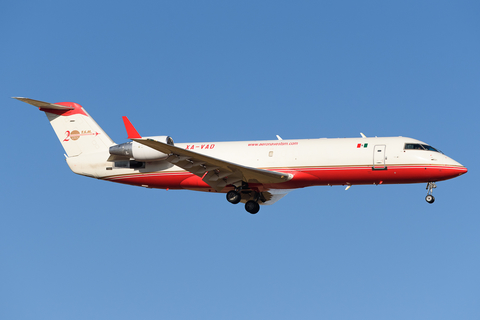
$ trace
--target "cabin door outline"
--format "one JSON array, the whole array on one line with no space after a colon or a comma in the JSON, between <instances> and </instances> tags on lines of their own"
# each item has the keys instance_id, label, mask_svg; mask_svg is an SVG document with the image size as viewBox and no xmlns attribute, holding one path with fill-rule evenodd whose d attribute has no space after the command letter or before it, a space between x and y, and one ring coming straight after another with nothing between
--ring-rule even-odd
<instances>
[{"instance_id":1,"label":"cabin door outline","mask_svg":"<svg viewBox=\"0 0 480 320\"><path fill-rule=\"evenodd\" d=\"M386 151L386 145L375 145L374 148L373 160L373 164L372 169L377 170L383 170L387 169L386 164L385 166L386 155L385 157Z\"/></svg>"}]
</instances>

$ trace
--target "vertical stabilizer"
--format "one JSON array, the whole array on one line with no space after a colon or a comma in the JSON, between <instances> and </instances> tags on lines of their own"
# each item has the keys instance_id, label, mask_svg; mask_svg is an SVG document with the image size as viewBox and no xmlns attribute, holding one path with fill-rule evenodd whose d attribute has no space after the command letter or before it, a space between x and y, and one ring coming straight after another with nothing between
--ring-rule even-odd
<instances>
[{"instance_id":1,"label":"vertical stabilizer","mask_svg":"<svg viewBox=\"0 0 480 320\"><path fill-rule=\"evenodd\" d=\"M115 144L98 124L89 115L81 105L71 102L62 102L53 104L36 100L25 98L20 98L16 97L15 99L28 103L37 107L42 111L44 111L65 151L68 157L74 157L83 154L89 154L107 150L111 146Z\"/></svg>"}]
</instances>

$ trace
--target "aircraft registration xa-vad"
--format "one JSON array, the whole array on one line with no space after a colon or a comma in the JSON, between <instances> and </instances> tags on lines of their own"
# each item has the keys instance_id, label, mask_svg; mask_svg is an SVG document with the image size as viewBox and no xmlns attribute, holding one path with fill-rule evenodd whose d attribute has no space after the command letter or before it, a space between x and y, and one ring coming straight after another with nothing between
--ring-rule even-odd
<instances>
[{"instance_id":1,"label":"aircraft registration xa-vad","mask_svg":"<svg viewBox=\"0 0 480 320\"><path fill-rule=\"evenodd\" d=\"M115 182L150 188L177 189L225 193L228 201L234 204L243 202L247 211L255 215L259 210L259 205L272 204L294 189L322 185L345 185L348 189L351 185L427 183L427 203L434 203L432 192L437 182L457 177L467 172L465 167L424 142L406 137L393 137L355 138L284 140L256 141L189 143L174 143L170 136L141 137L127 118L123 118L130 142L115 144L81 105L71 102L49 103L31 99L17 97L17 99L35 106L45 113L66 152L67 163L73 172L82 175Z\"/></svg>"}]
</instances>

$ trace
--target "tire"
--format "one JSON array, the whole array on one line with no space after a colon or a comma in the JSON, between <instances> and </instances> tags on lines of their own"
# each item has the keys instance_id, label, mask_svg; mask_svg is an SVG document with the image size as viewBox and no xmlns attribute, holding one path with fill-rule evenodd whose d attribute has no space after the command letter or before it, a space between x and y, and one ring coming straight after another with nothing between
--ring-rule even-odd
<instances>
[{"instance_id":1,"label":"tire","mask_svg":"<svg viewBox=\"0 0 480 320\"><path fill-rule=\"evenodd\" d=\"M258 203L252 200L250 200L246 202L245 207L246 211L252 214L256 214L259 211L260 207Z\"/></svg>"},{"instance_id":2,"label":"tire","mask_svg":"<svg viewBox=\"0 0 480 320\"><path fill-rule=\"evenodd\" d=\"M239 192L232 190L228 192L226 196L227 201L233 204L238 204L241 200L241 194Z\"/></svg>"},{"instance_id":3,"label":"tire","mask_svg":"<svg viewBox=\"0 0 480 320\"><path fill-rule=\"evenodd\" d=\"M427 195L425 198L426 201L431 204L435 201L435 197L434 199L433 195Z\"/></svg>"}]
</instances>

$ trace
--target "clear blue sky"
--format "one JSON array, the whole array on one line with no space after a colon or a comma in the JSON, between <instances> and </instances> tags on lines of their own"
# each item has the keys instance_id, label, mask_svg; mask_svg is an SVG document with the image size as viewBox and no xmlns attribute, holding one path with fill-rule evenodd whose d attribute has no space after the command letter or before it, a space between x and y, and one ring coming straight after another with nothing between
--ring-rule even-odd
<instances>
[{"instance_id":1,"label":"clear blue sky","mask_svg":"<svg viewBox=\"0 0 480 320\"><path fill-rule=\"evenodd\" d=\"M480 64L480 4L476 1L241 1L127 1L103 2L87 1L19 1L4 3L0 12L0 100L2 107L3 172L0 187L0 319L480 319L480 221L478 199ZM425 203L425 185L354 186L346 192L343 187L321 187L297 190L254 216L227 202L224 195L179 191L150 190L94 180L71 173L65 162L62 149L44 114L34 107L9 98L23 96L51 102L70 101L80 103L118 144L127 141L121 117L127 115L143 135L170 135L178 142L275 139L276 133L285 138L359 137L361 131L369 136L408 136L427 142L468 167L470 172L460 178L438 183L433 206Z\"/></svg>"}]
</instances>

